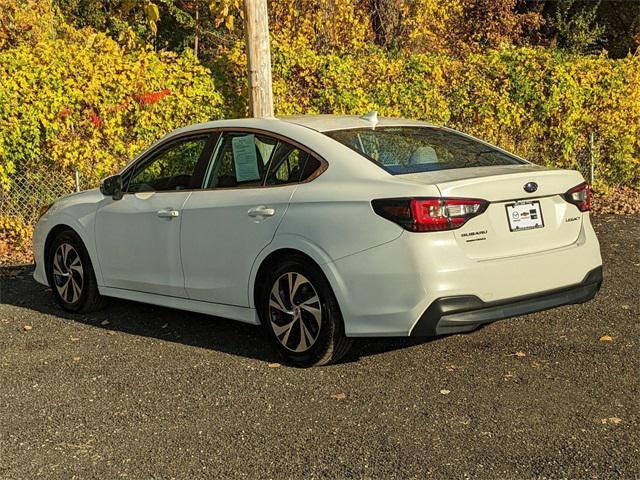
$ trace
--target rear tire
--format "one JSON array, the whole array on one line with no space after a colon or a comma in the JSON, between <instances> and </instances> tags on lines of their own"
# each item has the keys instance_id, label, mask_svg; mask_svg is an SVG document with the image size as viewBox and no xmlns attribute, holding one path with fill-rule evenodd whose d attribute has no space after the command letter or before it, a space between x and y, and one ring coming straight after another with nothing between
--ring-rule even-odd
<instances>
[{"instance_id":1,"label":"rear tire","mask_svg":"<svg viewBox=\"0 0 640 480\"><path fill-rule=\"evenodd\" d=\"M63 310L74 313L86 313L102 309L106 303L106 298L100 295L89 255L80 237L73 230L66 230L57 234L51 243L47 257L47 276L55 298Z\"/></svg>"},{"instance_id":2,"label":"rear tire","mask_svg":"<svg viewBox=\"0 0 640 480\"><path fill-rule=\"evenodd\" d=\"M329 283L320 269L302 256L292 256L277 265L266 275L260 297L259 313L264 331L283 357L294 366L305 367L324 365L335 362L345 355L352 345L352 340L345 336L343 319L337 301Z\"/></svg>"}]
</instances>

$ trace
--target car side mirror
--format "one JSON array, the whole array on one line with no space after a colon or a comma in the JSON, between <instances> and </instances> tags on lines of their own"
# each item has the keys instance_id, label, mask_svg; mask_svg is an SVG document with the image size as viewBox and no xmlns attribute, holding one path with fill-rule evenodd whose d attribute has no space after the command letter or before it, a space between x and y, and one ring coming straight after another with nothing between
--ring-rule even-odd
<instances>
[{"instance_id":1,"label":"car side mirror","mask_svg":"<svg viewBox=\"0 0 640 480\"><path fill-rule=\"evenodd\" d=\"M115 200L119 200L123 197L122 184L122 179L121 175L113 175L102 180L100 186L100 190L102 194L106 196L111 196Z\"/></svg>"}]
</instances>

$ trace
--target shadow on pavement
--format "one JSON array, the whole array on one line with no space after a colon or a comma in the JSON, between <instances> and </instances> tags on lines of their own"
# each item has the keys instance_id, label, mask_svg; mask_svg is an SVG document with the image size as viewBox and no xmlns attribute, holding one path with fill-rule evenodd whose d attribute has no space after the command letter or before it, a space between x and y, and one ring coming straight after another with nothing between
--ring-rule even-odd
<instances>
[{"instance_id":1,"label":"shadow on pavement","mask_svg":"<svg viewBox=\"0 0 640 480\"><path fill-rule=\"evenodd\" d=\"M0 266L0 303L26 308L42 314L51 315L98 328L116 331L128 334L155 338L160 340L209 349L268 362L282 361L277 352L264 337L261 328L227 319L112 298L104 310L88 314L69 314L58 307L49 288L39 284L32 279L33 265L21 265L19 266ZM356 362L361 358L425 343L433 340L428 338L362 338L355 341L352 349L340 363Z\"/></svg>"}]
</instances>

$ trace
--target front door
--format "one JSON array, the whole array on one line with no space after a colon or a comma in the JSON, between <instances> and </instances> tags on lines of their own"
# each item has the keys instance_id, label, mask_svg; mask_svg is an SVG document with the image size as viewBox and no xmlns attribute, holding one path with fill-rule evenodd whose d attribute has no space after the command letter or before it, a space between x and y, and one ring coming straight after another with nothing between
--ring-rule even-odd
<instances>
[{"instance_id":1,"label":"front door","mask_svg":"<svg viewBox=\"0 0 640 480\"><path fill-rule=\"evenodd\" d=\"M250 293L248 289L249 277L254 262L260 251L271 242L287 209L292 195L305 172L315 165L320 166L320 162L302 150L289 144L257 133L241 132L224 132L218 141L213 160L206 175L202 190L196 191L187 199L183 211L181 239L182 260L185 277L187 294L193 299L238 306L248 306Z\"/></svg>"},{"instance_id":2,"label":"front door","mask_svg":"<svg viewBox=\"0 0 640 480\"><path fill-rule=\"evenodd\" d=\"M194 186L196 166L206 147L209 135L203 134L174 141L156 150L138 163L125 184L125 193L120 200L104 199L97 211L95 228L98 257L105 285L111 287L181 297L186 297L180 257L180 235L183 207Z\"/></svg>"}]
</instances>

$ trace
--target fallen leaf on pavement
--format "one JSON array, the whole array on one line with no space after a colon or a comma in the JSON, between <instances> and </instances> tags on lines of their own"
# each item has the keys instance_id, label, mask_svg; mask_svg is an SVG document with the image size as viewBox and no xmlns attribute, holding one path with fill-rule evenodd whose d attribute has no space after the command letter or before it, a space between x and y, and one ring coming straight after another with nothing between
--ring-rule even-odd
<instances>
[{"instance_id":1,"label":"fallen leaf on pavement","mask_svg":"<svg viewBox=\"0 0 640 480\"><path fill-rule=\"evenodd\" d=\"M34 328L30 325L24 325L23 327L23 331L30 331Z\"/></svg>"},{"instance_id":2,"label":"fallen leaf on pavement","mask_svg":"<svg viewBox=\"0 0 640 480\"><path fill-rule=\"evenodd\" d=\"M338 394L333 394L332 393L331 398L340 401L338 400L343 400L346 398L346 394L342 393L336 393Z\"/></svg>"},{"instance_id":3,"label":"fallen leaf on pavement","mask_svg":"<svg viewBox=\"0 0 640 480\"><path fill-rule=\"evenodd\" d=\"M268 363L268 368L280 368L281 366L281 364L279 363Z\"/></svg>"},{"instance_id":4,"label":"fallen leaf on pavement","mask_svg":"<svg viewBox=\"0 0 640 480\"><path fill-rule=\"evenodd\" d=\"M451 393L451 391L450 390L442 389L439 393L443 395L447 395Z\"/></svg>"},{"instance_id":5,"label":"fallen leaf on pavement","mask_svg":"<svg viewBox=\"0 0 640 480\"><path fill-rule=\"evenodd\" d=\"M614 337L608 335L604 335L599 338L599 340L602 342L612 342L614 339Z\"/></svg>"},{"instance_id":6,"label":"fallen leaf on pavement","mask_svg":"<svg viewBox=\"0 0 640 480\"><path fill-rule=\"evenodd\" d=\"M526 357L526 353L521 351L519 351L514 354L517 357L521 357L519 358Z\"/></svg>"},{"instance_id":7,"label":"fallen leaf on pavement","mask_svg":"<svg viewBox=\"0 0 640 480\"><path fill-rule=\"evenodd\" d=\"M605 418L601 419L601 423L604 424L620 424L622 421L623 420L617 417L608 417L610 418Z\"/></svg>"}]
</instances>

